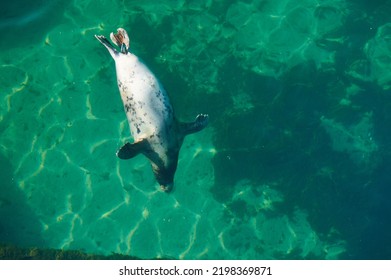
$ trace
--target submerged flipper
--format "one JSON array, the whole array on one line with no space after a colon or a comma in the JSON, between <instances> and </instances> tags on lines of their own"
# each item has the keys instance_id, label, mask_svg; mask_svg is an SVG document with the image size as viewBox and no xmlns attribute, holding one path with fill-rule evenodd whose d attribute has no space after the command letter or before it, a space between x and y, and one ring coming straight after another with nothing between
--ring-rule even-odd
<instances>
[{"instance_id":1,"label":"submerged flipper","mask_svg":"<svg viewBox=\"0 0 391 280\"><path fill-rule=\"evenodd\" d=\"M199 114L196 118L194 122L188 123L180 123L180 129L184 136L185 135L186 135L198 132L199 131L200 131L206 127L208 123L209 117L207 114Z\"/></svg>"},{"instance_id":2,"label":"submerged flipper","mask_svg":"<svg viewBox=\"0 0 391 280\"><path fill-rule=\"evenodd\" d=\"M117 55L118 55L118 52L104 36L100 35L95 35L96 39L98 39L107 49L111 55L114 60Z\"/></svg>"},{"instance_id":3,"label":"submerged flipper","mask_svg":"<svg viewBox=\"0 0 391 280\"><path fill-rule=\"evenodd\" d=\"M147 144L146 140L141 140L141 141L133 143L129 143L129 142L124 145L117 151L117 155L120 159L124 159L124 160L133 158L134 157L141 153L145 150L146 142Z\"/></svg>"}]
</instances>

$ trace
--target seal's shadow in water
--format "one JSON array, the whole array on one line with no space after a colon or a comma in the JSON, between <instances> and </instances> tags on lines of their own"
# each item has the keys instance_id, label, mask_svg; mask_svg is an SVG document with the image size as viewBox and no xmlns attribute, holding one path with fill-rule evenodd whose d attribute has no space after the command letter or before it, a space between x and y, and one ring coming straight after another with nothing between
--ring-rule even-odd
<instances>
[{"instance_id":1,"label":"seal's shadow in water","mask_svg":"<svg viewBox=\"0 0 391 280\"><path fill-rule=\"evenodd\" d=\"M13 170L12 169L9 160L0 154L0 225L0 243L5 244L11 244L21 246L43 246L44 242L41 236L41 226L37 216L34 214L35 212L28 204L25 196L14 183L12 179Z\"/></svg>"}]
</instances>

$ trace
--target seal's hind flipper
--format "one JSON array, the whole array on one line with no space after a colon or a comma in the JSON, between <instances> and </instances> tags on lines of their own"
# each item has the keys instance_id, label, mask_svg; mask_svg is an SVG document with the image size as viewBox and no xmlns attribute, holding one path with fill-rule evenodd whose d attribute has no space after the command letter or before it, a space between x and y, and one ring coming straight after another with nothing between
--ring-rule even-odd
<instances>
[{"instance_id":1,"label":"seal's hind flipper","mask_svg":"<svg viewBox=\"0 0 391 280\"><path fill-rule=\"evenodd\" d=\"M199 114L196 118L194 122L188 123L180 123L180 129L184 136L185 135L186 135L198 132L199 131L200 131L206 127L208 123L209 117L207 114Z\"/></svg>"},{"instance_id":2,"label":"seal's hind flipper","mask_svg":"<svg viewBox=\"0 0 391 280\"><path fill-rule=\"evenodd\" d=\"M129 142L124 145L118 150L116 154L120 159L124 159L124 160L133 158L144 151L146 142L145 140L141 140L141 141L133 143L129 143Z\"/></svg>"},{"instance_id":3,"label":"seal's hind flipper","mask_svg":"<svg viewBox=\"0 0 391 280\"><path fill-rule=\"evenodd\" d=\"M99 40L99 42L103 44L106 47L113 58L114 60L118 53L111 44L104 36L100 35L95 35L95 38Z\"/></svg>"},{"instance_id":4,"label":"seal's hind flipper","mask_svg":"<svg viewBox=\"0 0 391 280\"><path fill-rule=\"evenodd\" d=\"M125 54L127 53L130 46L129 39L127 32L123 28L119 28L118 27L117 32L115 35L113 32L110 34L110 38L114 44L121 48L121 52Z\"/></svg>"}]
</instances>

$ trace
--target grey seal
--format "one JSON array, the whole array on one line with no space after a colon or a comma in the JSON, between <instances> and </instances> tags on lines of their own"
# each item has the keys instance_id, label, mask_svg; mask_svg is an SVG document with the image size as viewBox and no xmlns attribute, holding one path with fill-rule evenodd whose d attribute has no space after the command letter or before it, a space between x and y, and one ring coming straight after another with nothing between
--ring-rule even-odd
<instances>
[{"instance_id":1,"label":"grey seal","mask_svg":"<svg viewBox=\"0 0 391 280\"><path fill-rule=\"evenodd\" d=\"M173 188L174 177L177 167L179 152L185 136L202 130L207 126L209 117L205 114L201 114L197 115L194 121L186 123L177 120L165 89L149 68L134 54L129 51L130 44L128 34L123 28L118 28L116 34L111 33L110 38L114 44L120 48L118 52L109 41L103 35L94 35L108 50L115 62L118 87L125 110L131 133L134 139L133 143L127 143L120 148L117 152L117 156L121 159L130 159L140 154L145 155L150 161L156 180L160 185L162 190L166 192L171 192Z\"/></svg>"}]
</instances>

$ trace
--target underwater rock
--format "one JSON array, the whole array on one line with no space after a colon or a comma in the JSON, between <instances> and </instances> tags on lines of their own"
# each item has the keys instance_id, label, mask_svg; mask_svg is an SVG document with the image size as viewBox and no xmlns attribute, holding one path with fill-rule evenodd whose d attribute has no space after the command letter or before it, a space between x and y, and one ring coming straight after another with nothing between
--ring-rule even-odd
<instances>
[{"instance_id":1,"label":"underwater rock","mask_svg":"<svg viewBox=\"0 0 391 280\"><path fill-rule=\"evenodd\" d=\"M29 248L23 248L11 245L0 244L0 259L3 260L135 260L140 259L136 257L118 254L112 254L107 256L92 254L88 254L82 251L78 250L68 250L46 249L33 247Z\"/></svg>"},{"instance_id":2,"label":"underwater rock","mask_svg":"<svg viewBox=\"0 0 391 280\"><path fill-rule=\"evenodd\" d=\"M377 165L379 163L378 152L379 147L375 140L374 136L372 116L372 112L367 112L362 116L361 120L354 124L349 126L347 126L335 120L326 118L323 115L320 119L321 124L329 136L332 142L332 146L335 151L347 153L355 164L359 166L364 167L369 171L373 170Z\"/></svg>"},{"instance_id":3,"label":"underwater rock","mask_svg":"<svg viewBox=\"0 0 391 280\"><path fill-rule=\"evenodd\" d=\"M375 37L368 41L366 45L364 50L367 57L370 63L370 75L371 79L375 81L385 90L391 89L391 22L384 25L379 27Z\"/></svg>"},{"instance_id":4,"label":"underwater rock","mask_svg":"<svg viewBox=\"0 0 391 280\"><path fill-rule=\"evenodd\" d=\"M234 59L242 70L250 70L257 74L270 77L280 77L295 66L308 61L314 61L319 70L323 67L327 70L333 68L335 63L335 46L341 46L344 40L338 33L342 28L347 14L344 0L336 1L325 1L320 4L316 1L298 2L287 0L286 1L270 2L260 4L258 0L247 3L240 1L227 5L225 16L219 17L211 12L206 4L202 13L195 9L184 5L180 11L171 4L169 13L164 13L162 17L167 18L172 28L171 34L165 34L166 40L156 58L157 62L167 66L188 83L192 82L205 93L218 93L217 86L221 73L222 66ZM155 27L163 22L161 17L154 20L148 20L149 24ZM188 72L192 72L192 81L189 80ZM134 4L142 9L147 8L140 4ZM200 4L201 10L204 5Z\"/></svg>"},{"instance_id":5,"label":"underwater rock","mask_svg":"<svg viewBox=\"0 0 391 280\"><path fill-rule=\"evenodd\" d=\"M279 211L274 207L276 203L280 203L284 201L284 197L276 188L277 184L263 185L258 186L247 180L244 180L237 183L231 202L226 205L227 216L231 218L231 223L219 236L222 247L228 255L238 257L242 259L251 259L260 258L267 259L328 258L336 258L345 251L344 243L337 238L334 240L325 240L319 237L308 221L307 214L302 210L297 209L292 213L286 213ZM335 250L328 256L325 250L335 246Z\"/></svg>"}]
</instances>

